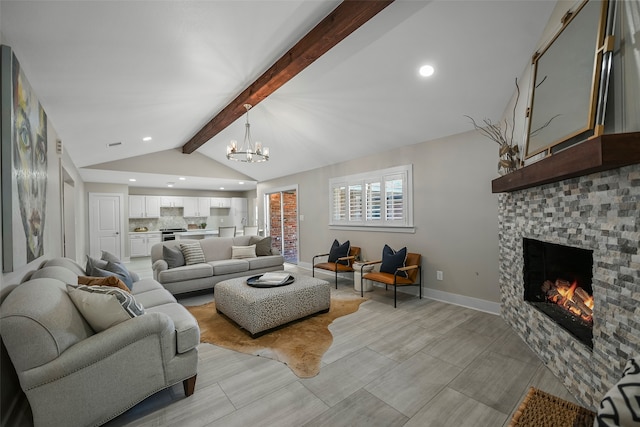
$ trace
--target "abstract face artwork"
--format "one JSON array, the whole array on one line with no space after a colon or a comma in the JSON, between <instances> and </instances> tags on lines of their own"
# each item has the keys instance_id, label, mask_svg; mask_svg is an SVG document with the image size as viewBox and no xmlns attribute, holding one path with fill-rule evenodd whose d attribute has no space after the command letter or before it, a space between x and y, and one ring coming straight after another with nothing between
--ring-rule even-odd
<instances>
[{"instance_id":1,"label":"abstract face artwork","mask_svg":"<svg viewBox=\"0 0 640 427\"><path fill-rule=\"evenodd\" d=\"M26 240L26 252L27 263L32 261L43 255L43 233L45 221L47 178L47 117L35 94L21 69L17 59L13 56L13 109L14 113L13 136L13 172L17 187L19 208Z\"/></svg>"}]
</instances>

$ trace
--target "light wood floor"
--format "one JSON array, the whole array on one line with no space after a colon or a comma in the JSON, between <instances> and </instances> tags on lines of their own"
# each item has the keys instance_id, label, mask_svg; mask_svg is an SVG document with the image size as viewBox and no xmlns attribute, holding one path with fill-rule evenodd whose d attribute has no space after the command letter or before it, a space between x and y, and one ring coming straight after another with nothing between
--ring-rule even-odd
<instances>
[{"instance_id":1,"label":"light wood floor","mask_svg":"<svg viewBox=\"0 0 640 427\"><path fill-rule=\"evenodd\" d=\"M513 412L531 385L574 402L564 387L498 316L406 294L399 296L398 309L393 309L393 293L377 287L364 295L370 300L362 304L358 312L338 319L329 327L335 340L323 358L323 366L316 378L298 379L285 364L268 359L239 353L208 344L199 345L199 370L195 394L185 399L181 384L156 394L107 424L112 427L119 426L297 426L507 426ZM144 277L151 276L150 261L146 258L133 261L129 267ZM198 305L212 300L210 292L180 299L184 305ZM340 278L337 294L354 294L351 277ZM310 275L310 271L287 265L288 270Z\"/></svg>"}]
</instances>

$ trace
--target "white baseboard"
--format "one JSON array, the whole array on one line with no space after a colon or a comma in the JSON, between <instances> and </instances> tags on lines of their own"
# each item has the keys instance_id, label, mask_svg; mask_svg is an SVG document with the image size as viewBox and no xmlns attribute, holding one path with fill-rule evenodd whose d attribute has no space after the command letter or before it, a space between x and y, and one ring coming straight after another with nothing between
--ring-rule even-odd
<instances>
[{"instance_id":1,"label":"white baseboard","mask_svg":"<svg viewBox=\"0 0 640 427\"><path fill-rule=\"evenodd\" d=\"M500 315L501 309L501 305L498 303L480 299L432 289L423 288L423 296L431 299L465 307L495 315Z\"/></svg>"},{"instance_id":2,"label":"white baseboard","mask_svg":"<svg viewBox=\"0 0 640 427\"><path fill-rule=\"evenodd\" d=\"M465 307L495 315L500 315L501 309L500 303L489 301L467 296L431 289L425 288L423 284L423 297L451 304ZM296 266L308 270L312 270L312 264L301 262ZM407 293L418 296L418 292L416 288L410 288ZM333 273L326 273L322 271L317 271L318 274L325 274L329 276L333 276ZM403 289L398 289L399 292L403 292Z\"/></svg>"}]
</instances>

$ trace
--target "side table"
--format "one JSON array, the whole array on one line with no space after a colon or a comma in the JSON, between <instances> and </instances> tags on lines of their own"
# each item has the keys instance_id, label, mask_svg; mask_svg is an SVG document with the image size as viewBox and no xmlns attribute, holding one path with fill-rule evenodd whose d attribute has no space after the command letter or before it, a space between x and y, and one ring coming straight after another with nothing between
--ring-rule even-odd
<instances>
[{"instance_id":1,"label":"side table","mask_svg":"<svg viewBox=\"0 0 640 427\"><path fill-rule=\"evenodd\" d=\"M364 263L355 262L353 263L354 275L354 291L360 293L361 279L361 269ZM368 292L373 290L373 283L369 280L364 279L362 284L364 292ZM372 271L375 265L366 265L362 271L366 274Z\"/></svg>"}]
</instances>

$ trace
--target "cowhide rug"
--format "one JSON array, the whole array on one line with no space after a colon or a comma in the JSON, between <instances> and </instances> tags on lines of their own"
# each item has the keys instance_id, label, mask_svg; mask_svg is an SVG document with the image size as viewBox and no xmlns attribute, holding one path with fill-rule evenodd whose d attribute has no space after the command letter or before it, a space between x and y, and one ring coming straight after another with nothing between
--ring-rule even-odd
<instances>
[{"instance_id":1,"label":"cowhide rug","mask_svg":"<svg viewBox=\"0 0 640 427\"><path fill-rule=\"evenodd\" d=\"M225 316L217 313L215 307L215 301L199 306L185 307L192 313L199 323L201 335L200 341L209 343L240 352L269 358L285 363L298 377L305 378L313 377L319 373L322 356L334 341L328 327L335 319L356 312L363 301L367 300L359 297L345 298L332 297L329 312L302 319L285 325L255 339L251 338L246 331Z\"/></svg>"}]
</instances>

